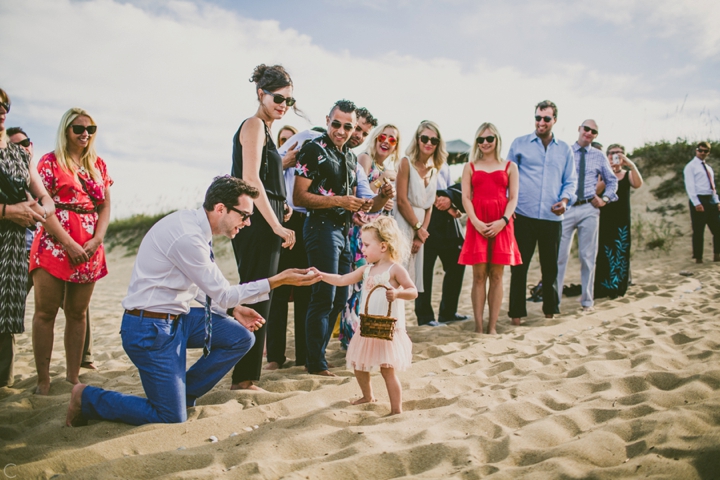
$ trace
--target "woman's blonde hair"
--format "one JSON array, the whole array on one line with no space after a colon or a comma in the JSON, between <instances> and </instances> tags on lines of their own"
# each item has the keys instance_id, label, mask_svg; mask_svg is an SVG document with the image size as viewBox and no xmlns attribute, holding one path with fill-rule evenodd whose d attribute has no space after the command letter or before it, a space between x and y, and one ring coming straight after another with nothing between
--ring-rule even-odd
<instances>
[{"instance_id":1,"label":"woman's blonde hair","mask_svg":"<svg viewBox=\"0 0 720 480\"><path fill-rule=\"evenodd\" d=\"M400 230L398 225L394 218L387 216L381 216L376 219L362 226L361 231L374 231L379 241L387 243L389 256L393 261L401 263L406 259L410 250L405 237Z\"/></svg>"},{"instance_id":2,"label":"woman's blonde hair","mask_svg":"<svg viewBox=\"0 0 720 480\"><path fill-rule=\"evenodd\" d=\"M0 90L0 100L4 103L10 104L11 102L8 94L1 87ZM9 143L9 138L6 132L6 129L3 129L0 133L0 140L4 140Z\"/></svg>"},{"instance_id":3,"label":"woman's blonde hair","mask_svg":"<svg viewBox=\"0 0 720 480\"><path fill-rule=\"evenodd\" d=\"M406 154L411 163L416 161L419 155L419 149L418 144L420 140L421 133L424 129L428 128L436 132L440 144L438 144L433 155L433 161L435 168L439 170L442 165L446 162L448 155L444 139L440 133L439 128L434 122L425 120L421 122L416 131L414 141L407 147Z\"/></svg>"},{"instance_id":4,"label":"woman's blonde hair","mask_svg":"<svg viewBox=\"0 0 720 480\"><path fill-rule=\"evenodd\" d=\"M473 142L470 161L473 162L482 158L483 154L477 142L477 138L483 131L488 130L496 137L495 150L495 155L498 162L502 164L502 159L500 155L502 146L502 142L501 137L495 125L489 122L484 122L477 130Z\"/></svg>"},{"instance_id":5,"label":"woman's blonde hair","mask_svg":"<svg viewBox=\"0 0 720 480\"><path fill-rule=\"evenodd\" d=\"M394 152L385 159L385 164L389 163L393 166L393 170L397 170L397 164L399 160L398 152L400 151L400 130L394 125L389 123L380 126L375 129L371 135L369 145L366 152L377 165L376 159L377 153L377 139L385 129L390 128L394 129L396 133L395 137L397 141ZM380 169L385 165L379 165Z\"/></svg>"},{"instance_id":6,"label":"woman's blonde hair","mask_svg":"<svg viewBox=\"0 0 720 480\"><path fill-rule=\"evenodd\" d=\"M68 130L74 120L81 116L87 117L90 121L92 125L97 125L89 113L80 108L71 108L63 115L58 129L56 141L55 155L60 166L68 172L72 172L75 164L71 159L67 147L68 142L67 138ZM94 134L89 137L88 145L83 151L81 159L81 164L95 181L101 181L101 176L95 165L98 157L94 147L95 136Z\"/></svg>"}]
</instances>

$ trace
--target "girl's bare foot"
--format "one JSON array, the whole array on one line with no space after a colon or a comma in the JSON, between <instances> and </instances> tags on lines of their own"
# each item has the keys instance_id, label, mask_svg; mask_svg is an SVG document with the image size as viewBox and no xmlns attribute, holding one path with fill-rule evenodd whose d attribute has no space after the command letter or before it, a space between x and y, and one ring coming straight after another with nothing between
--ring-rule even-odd
<instances>
[{"instance_id":1,"label":"girl's bare foot","mask_svg":"<svg viewBox=\"0 0 720 480\"><path fill-rule=\"evenodd\" d=\"M73 388L71 393L71 397L66 417L66 426L74 427L86 425L87 421L82 414L82 406L81 402L82 398L82 393L86 386L86 385L77 383Z\"/></svg>"},{"instance_id":2,"label":"girl's bare foot","mask_svg":"<svg viewBox=\"0 0 720 480\"><path fill-rule=\"evenodd\" d=\"M402 412L401 408L400 410L394 411L396 410L391 410L391 411L390 415L394 415L401 414Z\"/></svg>"},{"instance_id":3,"label":"girl's bare foot","mask_svg":"<svg viewBox=\"0 0 720 480\"><path fill-rule=\"evenodd\" d=\"M260 392L266 392L268 391L263 389L254 384L253 381L244 381L236 384L232 384L230 390L250 390Z\"/></svg>"},{"instance_id":4,"label":"girl's bare foot","mask_svg":"<svg viewBox=\"0 0 720 480\"><path fill-rule=\"evenodd\" d=\"M487 333L488 334L493 335L497 335L497 333L496 329L492 328L494 329L489 329Z\"/></svg>"},{"instance_id":5,"label":"girl's bare foot","mask_svg":"<svg viewBox=\"0 0 720 480\"><path fill-rule=\"evenodd\" d=\"M358 405L368 403L375 403L377 400L373 397L368 398L363 396L361 398L351 402L352 405Z\"/></svg>"},{"instance_id":6,"label":"girl's bare foot","mask_svg":"<svg viewBox=\"0 0 720 480\"><path fill-rule=\"evenodd\" d=\"M49 394L50 386L49 382L46 384L38 384L35 391L35 394L40 395L47 395Z\"/></svg>"},{"instance_id":7,"label":"girl's bare foot","mask_svg":"<svg viewBox=\"0 0 720 480\"><path fill-rule=\"evenodd\" d=\"M269 362L262 368L265 370L276 370L280 368L280 365L276 362Z\"/></svg>"},{"instance_id":8,"label":"girl's bare foot","mask_svg":"<svg viewBox=\"0 0 720 480\"><path fill-rule=\"evenodd\" d=\"M72 379L68 377L67 376L65 380L69 383L76 385L80 383L78 378Z\"/></svg>"}]
</instances>

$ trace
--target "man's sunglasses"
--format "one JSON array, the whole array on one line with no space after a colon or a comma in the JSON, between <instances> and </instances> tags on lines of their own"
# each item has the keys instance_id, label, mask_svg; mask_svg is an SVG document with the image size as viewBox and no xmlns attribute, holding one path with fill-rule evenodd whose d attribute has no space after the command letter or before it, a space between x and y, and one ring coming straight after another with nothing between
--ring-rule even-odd
<instances>
[{"instance_id":1,"label":"man's sunglasses","mask_svg":"<svg viewBox=\"0 0 720 480\"><path fill-rule=\"evenodd\" d=\"M244 212L235 208L236 207L226 205L229 211L233 211L239 214L241 217L242 222L244 222L253 215L250 213Z\"/></svg>"},{"instance_id":2,"label":"man's sunglasses","mask_svg":"<svg viewBox=\"0 0 720 480\"><path fill-rule=\"evenodd\" d=\"M703 154L711 152L710 151L710 150L702 148L696 148L696 151Z\"/></svg>"},{"instance_id":3,"label":"man's sunglasses","mask_svg":"<svg viewBox=\"0 0 720 480\"><path fill-rule=\"evenodd\" d=\"M379 142L383 143L383 142L387 141L389 145L394 146L397 144L397 140L394 136L390 136L385 134L380 134L377 138Z\"/></svg>"},{"instance_id":4,"label":"man's sunglasses","mask_svg":"<svg viewBox=\"0 0 720 480\"><path fill-rule=\"evenodd\" d=\"M296 99L292 97L284 97L283 95L270 92L270 91L263 89L263 92L269 95L272 95L274 103L279 104L286 103L287 107L292 107L296 103Z\"/></svg>"},{"instance_id":5,"label":"man's sunglasses","mask_svg":"<svg viewBox=\"0 0 720 480\"><path fill-rule=\"evenodd\" d=\"M83 132L87 130L88 134L91 135L95 134L97 130L97 126L95 125L83 126L85 125L71 125L72 130L74 134L79 135L81 135Z\"/></svg>"},{"instance_id":6,"label":"man's sunglasses","mask_svg":"<svg viewBox=\"0 0 720 480\"><path fill-rule=\"evenodd\" d=\"M592 132L593 135L597 135L599 130L593 129L590 127L583 125L583 128L585 132Z\"/></svg>"},{"instance_id":7,"label":"man's sunglasses","mask_svg":"<svg viewBox=\"0 0 720 480\"><path fill-rule=\"evenodd\" d=\"M427 144L428 142L432 144L433 146L437 146L439 143L439 138L437 137L430 137L426 135L421 135L419 138L422 143Z\"/></svg>"},{"instance_id":8,"label":"man's sunglasses","mask_svg":"<svg viewBox=\"0 0 720 480\"><path fill-rule=\"evenodd\" d=\"M9 113L11 105L9 102L0 102L0 106L4 109L6 113Z\"/></svg>"},{"instance_id":9,"label":"man's sunglasses","mask_svg":"<svg viewBox=\"0 0 720 480\"><path fill-rule=\"evenodd\" d=\"M338 129L342 127L345 131L349 132L353 130L354 128L352 124L348 123L343 124L337 120L333 120L331 123L331 127L335 129Z\"/></svg>"},{"instance_id":10,"label":"man's sunglasses","mask_svg":"<svg viewBox=\"0 0 720 480\"><path fill-rule=\"evenodd\" d=\"M489 136L485 137L479 136L476 140L479 145L483 144L486 140L488 144L492 144L495 140L496 137L494 136Z\"/></svg>"},{"instance_id":11,"label":"man's sunglasses","mask_svg":"<svg viewBox=\"0 0 720 480\"><path fill-rule=\"evenodd\" d=\"M553 119L553 117L549 116L542 116L536 115L535 117L535 121L539 123L542 119L545 123L548 123L552 121Z\"/></svg>"},{"instance_id":12,"label":"man's sunglasses","mask_svg":"<svg viewBox=\"0 0 720 480\"><path fill-rule=\"evenodd\" d=\"M19 145L25 148L27 148L30 146L31 142L32 141L28 138L26 138L18 142L13 142L17 145Z\"/></svg>"}]
</instances>

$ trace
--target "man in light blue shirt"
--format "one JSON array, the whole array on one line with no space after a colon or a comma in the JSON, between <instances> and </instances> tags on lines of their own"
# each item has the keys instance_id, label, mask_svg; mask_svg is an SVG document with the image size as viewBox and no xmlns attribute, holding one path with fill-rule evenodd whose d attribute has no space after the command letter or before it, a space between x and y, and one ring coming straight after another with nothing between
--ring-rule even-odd
<instances>
[{"instance_id":1,"label":"man in light blue shirt","mask_svg":"<svg viewBox=\"0 0 720 480\"><path fill-rule=\"evenodd\" d=\"M559 313L559 296L556 282L558 270L558 254L562 231L562 220L568 204L572 205L576 199L577 178L572 151L566 143L555 138L552 129L557 120L557 106L546 99L535 107L535 132L515 139L510 148L507 159L516 163L519 171L519 193L515 224L515 236L523 261L521 265L511 267L511 282L508 314L514 325L519 325L521 317L527 316L526 299L527 272L536 247L538 246L542 278L543 310L546 318L552 318L555 313Z\"/></svg>"}]
</instances>

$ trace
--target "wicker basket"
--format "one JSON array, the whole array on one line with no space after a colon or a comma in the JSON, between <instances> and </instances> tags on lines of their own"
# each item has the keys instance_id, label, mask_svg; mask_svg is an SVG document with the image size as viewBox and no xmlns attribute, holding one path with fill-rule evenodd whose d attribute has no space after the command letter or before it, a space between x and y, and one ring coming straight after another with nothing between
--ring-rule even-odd
<instances>
[{"instance_id":1,"label":"wicker basket","mask_svg":"<svg viewBox=\"0 0 720 480\"><path fill-rule=\"evenodd\" d=\"M395 325L397 319L390 316L391 314L392 302L389 302L387 316L368 314L368 305L369 299L373 292L379 288L388 289L383 285L376 285L367 295L365 307L365 312L360 314L360 335L364 337L375 338L385 340L393 340Z\"/></svg>"}]
</instances>

